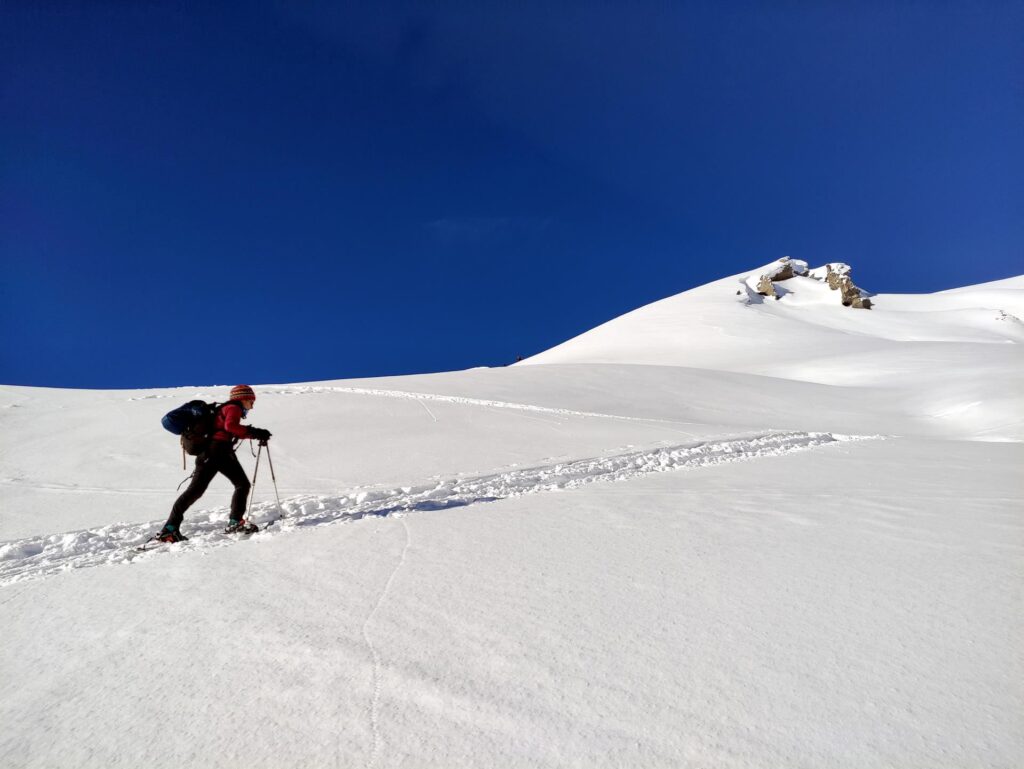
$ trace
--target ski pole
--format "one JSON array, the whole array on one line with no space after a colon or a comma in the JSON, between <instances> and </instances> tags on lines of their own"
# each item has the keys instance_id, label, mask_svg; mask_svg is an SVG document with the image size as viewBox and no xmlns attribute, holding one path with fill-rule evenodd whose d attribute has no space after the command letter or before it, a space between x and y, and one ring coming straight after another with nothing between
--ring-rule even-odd
<instances>
[{"instance_id":1,"label":"ski pole","mask_svg":"<svg viewBox=\"0 0 1024 769\"><path fill-rule=\"evenodd\" d=\"M267 447L268 461L272 478L272 482L275 490L275 495L279 510L279 518L284 518L284 512L281 504L276 481L269 444L266 444Z\"/></svg>"},{"instance_id":2,"label":"ski pole","mask_svg":"<svg viewBox=\"0 0 1024 769\"><path fill-rule=\"evenodd\" d=\"M259 465L263 443L261 442L258 450L256 459L257 459L250 491L249 504L246 516L246 521L248 521L251 511ZM269 458L269 447L268 449L268 460Z\"/></svg>"}]
</instances>

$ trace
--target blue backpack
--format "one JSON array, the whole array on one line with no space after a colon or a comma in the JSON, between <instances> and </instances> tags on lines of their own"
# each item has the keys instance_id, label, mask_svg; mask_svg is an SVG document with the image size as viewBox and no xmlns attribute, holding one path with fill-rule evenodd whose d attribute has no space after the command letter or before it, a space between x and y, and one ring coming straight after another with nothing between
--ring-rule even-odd
<instances>
[{"instance_id":1,"label":"blue backpack","mask_svg":"<svg viewBox=\"0 0 1024 769\"><path fill-rule=\"evenodd\" d=\"M212 404L199 400L192 400L169 412L162 418L161 423L166 430L180 437L180 442L185 453L195 456L203 453L208 447L216 426L216 416L222 404Z\"/></svg>"}]
</instances>

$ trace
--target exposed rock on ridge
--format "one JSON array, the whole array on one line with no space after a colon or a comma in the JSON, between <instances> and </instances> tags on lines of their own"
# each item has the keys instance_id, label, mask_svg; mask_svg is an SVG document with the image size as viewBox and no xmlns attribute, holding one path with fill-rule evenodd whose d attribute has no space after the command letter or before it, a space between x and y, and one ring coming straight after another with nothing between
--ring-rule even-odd
<instances>
[{"instance_id":1,"label":"exposed rock on ridge","mask_svg":"<svg viewBox=\"0 0 1024 769\"><path fill-rule=\"evenodd\" d=\"M760 295L780 298L775 289L774 283L790 279L797 275L808 275L808 263L798 260L793 260L788 257L784 257L775 263L774 267L760 277L757 286L757 291Z\"/></svg>"},{"instance_id":2,"label":"exposed rock on ridge","mask_svg":"<svg viewBox=\"0 0 1024 769\"><path fill-rule=\"evenodd\" d=\"M826 264L827 271L825 280L831 289L840 291L842 305L857 308L870 309L872 305L871 301L860 288L855 285L849 276L850 266L843 264ZM844 268L843 271L834 268Z\"/></svg>"},{"instance_id":3,"label":"exposed rock on ridge","mask_svg":"<svg viewBox=\"0 0 1024 769\"><path fill-rule=\"evenodd\" d=\"M809 270L806 262L783 257L759 278L756 287L757 293L763 296L780 299L781 295L774 284L799 276L812 278L819 281L824 280L831 289L839 291L841 304L853 308L871 309L872 304L868 294L854 284L850 277L851 267L843 263L828 263L823 267Z\"/></svg>"}]
</instances>

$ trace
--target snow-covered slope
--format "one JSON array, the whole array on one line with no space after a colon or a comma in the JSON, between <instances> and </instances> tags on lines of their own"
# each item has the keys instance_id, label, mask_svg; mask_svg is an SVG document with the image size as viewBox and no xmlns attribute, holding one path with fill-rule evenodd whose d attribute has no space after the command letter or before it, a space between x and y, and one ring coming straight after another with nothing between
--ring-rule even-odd
<instances>
[{"instance_id":1,"label":"snow-covered slope","mask_svg":"<svg viewBox=\"0 0 1024 769\"><path fill-rule=\"evenodd\" d=\"M518 365L582 363L662 365L754 374L804 382L884 390L896 409L943 423L960 436L994 440L1022 439L1024 428L1024 276L930 295L873 295L870 311L841 306L836 290L810 276L796 276L776 284L779 299L766 298L757 293L758 277L775 270L778 262L763 267L714 282L642 307L525 361Z\"/></svg>"},{"instance_id":2,"label":"snow-covered slope","mask_svg":"<svg viewBox=\"0 0 1024 769\"><path fill-rule=\"evenodd\" d=\"M781 295L775 300L757 294L758 276L771 272L776 262L746 273L731 276L656 302L621 316L520 364L587 362L665 365L708 368L804 379L800 375L789 376L789 361L805 362L820 358L883 351L900 343L943 343L949 345L1018 344L1024 341L1024 276L988 284L925 295L872 295L872 310L855 310L841 305L836 292L825 283L810 276L796 276L775 284ZM903 355L916 350L915 344L901 344ZM850 368L869 366L867 361L850 361ZM877 375L881 379L889 372L879 369Z\"/></svg>"},{"instance_id":3,"label":"snow-covered slope","mask_svg":"<svg viewBox=\"0 0 1024 769\"><path fill-rule=\"evenodd\" d=\"M763 269L710 284L638 310L515 367L374 380L262 385L250 422L268 428L285 519L245 541L221 534L231 487L220 478L185 518L189 542L142 554L133 549L163 522L183 475L175 440L158 426L163 413L191 397L224 400L227 387L99 392L0 387L0 681L0 766L286 767L290 766L1011 767L1024 757L1024 658L1020 655L1023 536L1021 278L925 296L872 295L872 310L841 307L834 292L809 276L780 281L778 301L755 293ZM268 522L279 513L265 462L255 481L253 519ZM245 444L238 454L252 477L255 461Z\"/></svg>"}]
</instances>

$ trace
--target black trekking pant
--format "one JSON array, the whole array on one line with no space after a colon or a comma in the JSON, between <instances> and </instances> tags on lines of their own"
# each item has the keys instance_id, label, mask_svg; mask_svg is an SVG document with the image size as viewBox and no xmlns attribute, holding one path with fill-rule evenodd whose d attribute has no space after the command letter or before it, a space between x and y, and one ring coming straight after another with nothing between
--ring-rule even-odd
<instances>
[{"instance_id":1,"label":"black trekking pant","mask_svg":"<svg viewBox=\"0 0 1024 769\"><path fill-rule=\"evenodd\" d=\"M177 531L183 520L185 511L202 496L215 476L221 472L235 485L231 503L231 520L242 520L251 485L230 443L226 441L212 441L209 449L204 454L197 456L195 469L190 484L175 502L166 526Z\"/></svg>"}]
</instances>

